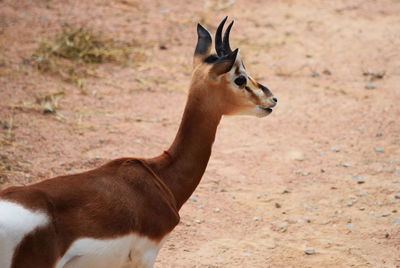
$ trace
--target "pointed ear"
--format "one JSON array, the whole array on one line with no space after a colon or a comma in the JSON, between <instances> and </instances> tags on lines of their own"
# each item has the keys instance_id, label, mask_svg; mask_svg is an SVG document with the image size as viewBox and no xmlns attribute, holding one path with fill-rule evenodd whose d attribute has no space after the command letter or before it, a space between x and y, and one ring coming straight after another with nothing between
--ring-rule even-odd
<instances>
[{"instance_id":1,"label":"pointed ear","mask_svg":"<svg viewBox=\"0 0 400 268\"><path fill-rule=\"evenodd\" d=\"M221 75L230 71L232 68L236 60L238 53L239 49L235 49L235 50L227 55L220 58L214 63L212 68L210 70L210 74L217 76Z\"/></svg>"},{"instance_id":2,"label":"pointed ear","mask_svg":"<svg viewBox=\"0 0 400 268\"><path fill-rule=\"evenodd\" d=\"M198 24L197 29L198 36L198 40L194 54L193 66L197 65L205 59L210 53L211 48L212 40L210 33L200 24Z\"/></svg>"}]
</instances>

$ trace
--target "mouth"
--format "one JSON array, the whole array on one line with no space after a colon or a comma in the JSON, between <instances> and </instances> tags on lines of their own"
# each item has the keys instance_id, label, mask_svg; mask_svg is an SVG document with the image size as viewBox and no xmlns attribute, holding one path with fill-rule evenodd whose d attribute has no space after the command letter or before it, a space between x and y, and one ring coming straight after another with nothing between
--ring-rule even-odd
<instances>
[{"instance_id":1,"label":"mouth","mask_svg":"<svg viewBox=\"0 0 400 268\"><path fill-rule=\"evenodd\" d=\"M257 116L260 117L264 117L270 114L273 110L271 108L267 107L265 107L257 105L256 107L257 107L258 112Z\"/></svg>"},{"instance_id":2,"label":"mouth","mask_svg":"<svg viewBox=\"0 0 400 268\"><path fill-rule=\"evenodd\" d=\"M270 113L273 111L271 108L267 108L260 106L259 107L264 111Z\"/></svg>"}]
</instances>

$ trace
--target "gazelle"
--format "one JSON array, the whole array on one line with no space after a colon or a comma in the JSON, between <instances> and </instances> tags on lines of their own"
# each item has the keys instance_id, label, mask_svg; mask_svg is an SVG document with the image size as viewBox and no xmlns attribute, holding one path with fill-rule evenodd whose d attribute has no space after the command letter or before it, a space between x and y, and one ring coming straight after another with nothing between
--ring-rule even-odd
<instances>
[{"instance_id":1,"label":"gazelle","mask_svg":"<svg viewBox=\"0 0 400 268\"><path fill-rule=\"evenodd\" d=\"M211 54L212 39L208 31L201 25L197 26L198 40L193 59L194 69L186 106L178 132L170 148L159 156L150 159L124 158L114 160L96 169L78 174L57 177L27 186L11 187L0 192L0 268L60 268L81 267L96 268L120 267L129 263L130 267L152 267L160 248L168 235L180 221L179 210L197 187L208 163L217 127L223 115L249 114L261 117L269 115L278 101L267 88L258 83L249 76L240 58L238 49L232 51L229 44L229 35L233 21L228 26L222 39L222 30L227 18L218 27L215 37L216 54Z\"/></svg>"}]
</instances>

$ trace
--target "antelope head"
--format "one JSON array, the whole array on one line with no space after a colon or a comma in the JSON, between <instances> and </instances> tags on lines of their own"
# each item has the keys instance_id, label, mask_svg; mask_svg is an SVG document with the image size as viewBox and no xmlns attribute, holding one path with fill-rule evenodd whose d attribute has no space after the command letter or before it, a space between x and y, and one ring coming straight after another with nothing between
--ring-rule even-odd
<instances>
[{"instance_id":1,"label":"antelope head","mask_svg":"<svg viewBox=\"0 0 400 268\"><path fill-rule=\"evenodd\" d=\"M219 108L220 112L225 115L233 115L237 114L252 115L259 117L264 117L271 113L273 108L276 104L277 100L268 88L257 82L248 74L240 56L238 48L232 51L229 42L229 35L234 21L229 24L222 39L222 31L227 18L226 16L222 21L217 29L215 37L215 48L216 54L211 54L212 39L210 34L202 25L198 24L197 30L198 34L198 40L194 55L193 65L194 69L192 84L199 84L203 85L204 90L211 91L206 94L212 96L211 101L215 101L214 105Z\"/></svg>"}]
</instances>

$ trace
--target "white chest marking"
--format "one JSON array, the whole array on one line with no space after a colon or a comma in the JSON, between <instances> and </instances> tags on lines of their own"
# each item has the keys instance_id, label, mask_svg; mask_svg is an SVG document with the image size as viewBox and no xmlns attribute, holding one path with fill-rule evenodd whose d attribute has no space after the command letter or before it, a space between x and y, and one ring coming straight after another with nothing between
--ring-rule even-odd
<instances>
[{"instance_id":1,"label":"white chest marking","mask_svg":"<svg viewBox=\"0 0 400 268\"><path fill-rule=\"evenodd\" d=\"M46 214L38 211L31 211L15 203L0 200L0 267L5 268L10 267L15 248L25 236L37 228L48 224L48 218Z\"/></svg>"},{"instance_id":2,"label":"white chest marking","mask_svg":"<svg viewBox=\"0 0 400 268\"><path fill-rule=\"evenodd\" d=\"M130 234L125 236L113 239L102 239L82 238L75 241L64 255L59 261L56 268L75 268L94 267L99 268L120 267L126 263L130 263L130 267L153 267L155 261L158 253L165 239L158 243L147 238L134 234Z\"/></svg>"}]
</instances>

